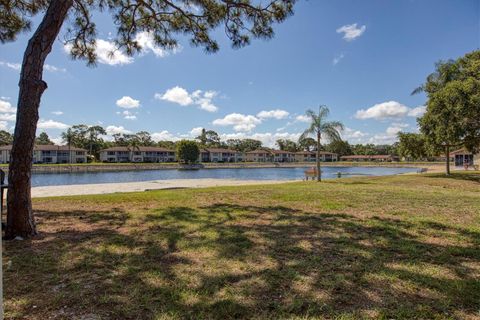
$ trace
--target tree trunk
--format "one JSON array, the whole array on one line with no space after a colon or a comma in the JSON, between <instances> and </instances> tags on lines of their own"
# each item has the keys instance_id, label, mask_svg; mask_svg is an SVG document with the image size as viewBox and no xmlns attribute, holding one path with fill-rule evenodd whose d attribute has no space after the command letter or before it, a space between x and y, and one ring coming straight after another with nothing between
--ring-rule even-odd
<instances>
[{"instance_id":1,"label":"tree trunk","mask_svg":"<svg viewBox=\"0 0 480 320\"><path fill-rule=\"evenodd\" d=\"M44 63L60 30L69 9L72 5L72 0L52 0L40 24L28 44L24 54L19 84L19 92L16 121L8 179L10 186L8 193L8 204L6 238L13 238L17 236L30 237L36 234L36 228L32 209L31 196L31 174L35 136L39 115L38 111L42 94L47 89L47 85L42 79Z\"/></svg>"},{"instance_id":2,"label":"tree trunk","mask_svg":"<svg viewBox=\"0 0 480 320\"><path fill-rule=\"evenodd\" d=\"M446 174L449 175L450 175L450 147L451 146L447 145L445 150L447 151L445 151L446 157Z\"/></svg>"},{"instance_id":3,"label":"tree trunk","mask_svg":"<svg viewBox=\"0 0 480 320\"><path fill-rule=\"evenodd\" d=\"M317 179L317 181L321 182L321 173L320 156L321 138L321 134L319 131L317 134L317 146L316 161Z\"/></svg>"}]
</instances>

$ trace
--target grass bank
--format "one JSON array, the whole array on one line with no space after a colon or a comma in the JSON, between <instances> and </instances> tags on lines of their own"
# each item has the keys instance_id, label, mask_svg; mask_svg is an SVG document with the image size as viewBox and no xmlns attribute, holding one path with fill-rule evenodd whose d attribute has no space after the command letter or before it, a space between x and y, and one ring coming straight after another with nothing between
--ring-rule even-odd
<instances>
[{"instance_id":1,"label":"grass bank","mask_svg":"<svg viewBox=\"0 0 480 320\"><path fill-rule=\"evenodd\" d=\"M36 199L34 203L40 234L35 240L6 242L4 256L4 298L7 319L280 319L333 319L413 319L479 319L480 312L480 173L455 173L450 179L438 174L333 180L320 183L304 182L275 185L156 191L137 193Z\"/></svg>"}]
</instances>

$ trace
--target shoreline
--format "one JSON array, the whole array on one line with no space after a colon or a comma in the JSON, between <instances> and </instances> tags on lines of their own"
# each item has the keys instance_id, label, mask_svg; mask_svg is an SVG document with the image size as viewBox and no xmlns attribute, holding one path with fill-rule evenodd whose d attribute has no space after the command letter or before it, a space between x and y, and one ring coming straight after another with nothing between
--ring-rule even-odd
<instances>
[{"instance_id":1,"label":"shoreline","mask_svg":"<svg viewBox=\"0 0 480 320\"><path fill-rule=\"evenodd\" d=\"M132 171L157 170L172 170L185 169L185 165L174 163L130 163L110 164L103 163L99 164L81 164L67 165L63 164L41 165L34 165L32 168L32 173L44 174L55 173L76 173L99 172ZM421 162L417 163L407 162L341 162L324 162L320 165L327 167L395 167L427 168L429 171L444 168L444 164L438 163L433 163ZM273 163L251 163L203 163L201 169L243 169L266 168L287 168L310 167L316 164L313 162ZM1 169L8 173L8 166L0 166Z\"/></svg>"},{"instance_id":2,"label":"shoreline","mask_svg":"<svg viewBox=\"0 0 480 320\"><path fill-rule=\"evenodd\" d=\"M32 187L31 192L32 198L85 195L106 194L129 192L142 192L154 190L180 189L191 188L202 188L226 186L240 186L251 185L274 184L297 182L302 180L249 180L219 179L206 178L204 179L181 179L159 180L132 182L89 184L69 185L47 186Z\"/></svg>"}]
</instances>

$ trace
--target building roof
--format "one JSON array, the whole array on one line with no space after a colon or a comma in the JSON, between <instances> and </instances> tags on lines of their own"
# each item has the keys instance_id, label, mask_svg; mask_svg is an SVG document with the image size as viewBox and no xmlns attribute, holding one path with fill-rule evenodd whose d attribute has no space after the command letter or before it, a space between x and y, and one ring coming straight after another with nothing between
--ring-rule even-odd
<instances>
[{"instance_id":1,"label":"building roof","mask_svg":"<svg viewBox=\"0 0 480 320\"><path fill-rule=\"evenodd\" d=\"M283 150L272 150L270 151L274 154L294 154L294 152L287 151Z\"/></svg>"},{"instance_id":2,"label":"building roof","mask_svg":"<svg viewBox=\"0 0 480 320\"><path fill-rule=\"evenodd\" d=\"M298 151L300 152L296 152L296 154L305 155L316 155L316 151ZM320 154L323 155L338 155L335 153L333 153L325 151L320 151Z\"/></svg>"},{"instance_id":3,"label":"building roof","mask_svg":"<svg viewBox=\"0 0 480 320\"><path fill-rule=\"evenodd\" d=\"M130 151L149 152L174 152L174 150L161 147L154 147L140 146L136 148L128 147L113 147L101 150L99 151L102 152L106 152L125 151Z\"/></svg>"},{"instance_id":4,"label":"building roof","mask_svg":"<svg viewBox=\"0 0 480 320\"><path fill-rule=\"evenodd\" d=\"M247 154L251 154L266 153L271 153L271 151L269 150L261 149L258 149L254 150L246 152Z\"/></svg>"},{"instance_id":5,"label":"building roof","mask_svg":"<svg viewBox=\"0 0 480 320\"><path fill-rule=\"evenodd\" d=\"M53 145L35 145L34 147L34 151L80 151L87 152L87 150L86 149L74 147ZM12 148L12 145L5 145L7 146L2 146L1 145L0 150L9 150L9 152Z\"/></svg>"},{"instance_id":6,"label":"building roof","mask_svg":"<svg viewBox=\"0 0 480 320\"><path fill-rule=\"evenodd\" d=\"M468 151L464 148L456 150L450 153L453 155L459 154L466 155L472 155L472 153Z\"/></svg>"},{"instance_id":7,"label":"building roof","mask_svg":"<svg viewBox=\"0 0 480 320\"><path fill-rule=\"evenodd\" d=\"M239 151L234 150L230 149L222 148L206 148L205 150L209 152L218 153L238 153Z\"/></svg>"}]
</instances>

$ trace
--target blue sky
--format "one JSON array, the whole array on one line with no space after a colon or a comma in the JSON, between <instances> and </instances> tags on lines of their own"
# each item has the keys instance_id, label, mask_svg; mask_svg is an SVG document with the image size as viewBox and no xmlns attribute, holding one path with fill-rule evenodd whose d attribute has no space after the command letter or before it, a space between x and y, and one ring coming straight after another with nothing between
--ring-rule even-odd
<instances>
[{"instance_id":1,"label":"blue sky","mask_svg":"<svg viewBox=\"0 0 480 320\"><path fill-rule=\"evenodd\" d=\"M425 95L409 95L433 69L434 63L440 59L456 58L480 47L480 0L402 0L334 1L312 0L298 2L294 16L275 28L276 36L270 41L255 40L247 48L232 50L221 29L213 33L222 48L217 54L205 54L201 48L192 48L181 38L182 47L174 52L165 52L151 45L148 34L138 35L146 48L145 53L130 58L118 52L113 59L108 57L111 35L115 32L108 15L97 15L99 64L94 68L86 67L84 62L70 60L60 36L48 58L44 78L49 86L42 99L38 132L45 131L54 139L71 124L102 124L110 133L148 131L157 139L176 139L194 136L201 127L216 130L225 138L250 137L259 139L271 147L278 138L296 139L307 125L302 116L308 108L317 108L321 103L330 107L330 119L342 121L347 128L342 136L352 143L392 143L398 130L417 131L416 117L422 114ZM0 128L12 131L14 124L14 109L17 101L19 65L30 34L22 34L15 43L2 44L0 54Z\"/></svg>"}]
</instances>

